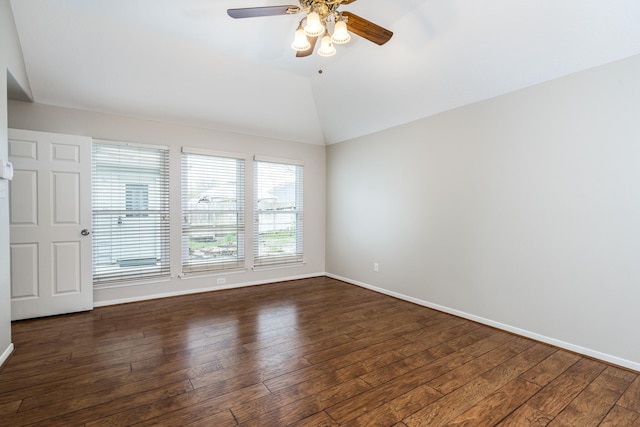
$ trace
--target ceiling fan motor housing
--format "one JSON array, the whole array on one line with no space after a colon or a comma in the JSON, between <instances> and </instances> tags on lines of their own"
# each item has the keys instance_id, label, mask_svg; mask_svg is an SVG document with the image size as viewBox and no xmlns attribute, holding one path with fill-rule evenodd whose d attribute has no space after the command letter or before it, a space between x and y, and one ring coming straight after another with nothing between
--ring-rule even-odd
<instances>
[{"instance_id":1,"label":"ceiling fan motor housing","mask_svg":"<svg viewBox=\"0 0 640 427\"><path fill-rule=\"evenodd\" d=\"M322 21L332 20L336 21L342 18L342 14L337 10L343 0L300 0L300 4L303 10L307 13L312 12L316 12L320 17Z\"/></svg>"}]
</instances>

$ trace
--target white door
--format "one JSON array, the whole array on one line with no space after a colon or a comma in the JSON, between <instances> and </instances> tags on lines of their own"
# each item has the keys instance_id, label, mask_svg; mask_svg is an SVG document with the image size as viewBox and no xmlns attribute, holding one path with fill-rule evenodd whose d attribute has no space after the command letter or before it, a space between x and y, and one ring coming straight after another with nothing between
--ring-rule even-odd
<instances>
[{"instance_id":1,"label":"white door","mask_svg":"<svg viewBox=\"0 0 640 427\"><path fill-rule=\"evenodd\" d=\"M91 138L50 133L9 129L9 158L14 166L14 176L9 188L10 227L11 307L13 320L90 310L93 306L91 244Z\"/></svg>"}]
</instances>

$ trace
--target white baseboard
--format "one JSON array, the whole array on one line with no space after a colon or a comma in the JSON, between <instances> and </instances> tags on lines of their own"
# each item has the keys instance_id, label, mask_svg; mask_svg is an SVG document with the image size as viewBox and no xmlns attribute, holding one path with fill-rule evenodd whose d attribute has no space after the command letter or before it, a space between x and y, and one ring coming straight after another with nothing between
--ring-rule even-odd
<instances>
[{"instance_id":1,"label":"white baseboard","mask_svg":"<svg viewBox=\"0 0 640 427\"><path fill-rule=\"evenodd\" d=\"M326 276L327 274L323 272L309 274L284 277L262 281L246 282L233 284L213 286L212 287L198 288L165 293L153 294L128 298L100 301L94 301L94 307L99 307L134 302L185 295L222 290L232 289L266 284L287 281Z\"/></svg>"},{"instance_id":2,"label":"white baseboard","mask_svg":"<svg viewBox=\"0 0 640 427\"><path fill-rule=\"evenodd\" d=\"M515 327L454 309L448 307L433 303L385 289L333 274L326 273L326 276L374 291L383 294L387 295L446 313L470 320L512 333L561 348L609 363L629 369L640 372L640 363L628 360L612 355L604 353L549 337Z\"/></svg>"},{"instance_id":3,"label":"white baseboard","mask_svg":"<svg viewBox=\"0 0 640 427\"><path fill-rule=\"evenodd\" d=\"M12 353L14 349L14 345L15 344L11 343L9 345L2 354L1 356L0 354L0 366L2 366Z\"/></svg>"}]
</instances>

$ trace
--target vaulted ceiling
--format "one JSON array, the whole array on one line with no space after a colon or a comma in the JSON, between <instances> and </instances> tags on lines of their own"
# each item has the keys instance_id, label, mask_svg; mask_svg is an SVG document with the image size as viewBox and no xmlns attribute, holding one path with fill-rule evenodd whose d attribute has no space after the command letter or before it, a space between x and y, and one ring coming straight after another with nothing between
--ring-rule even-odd
<instances>
[{"instance_id":1,"label":"vaulted ceiling","mask_svg":"<svg viewBox=\"0 0 640 427\"><path fill-rule=\"evenodd\" d=\"M336 56L296 58L290 46L300 15L263 17L235 20L226 15L227 8L296 4L296 0L76 0L11 0L34 102L316 144L336 143L640 53L640 1L632 0L360 0L340 7L395 32L389 43L379 46L354 35L350 44L338 46Z\"/></svg>"}]
</instances>

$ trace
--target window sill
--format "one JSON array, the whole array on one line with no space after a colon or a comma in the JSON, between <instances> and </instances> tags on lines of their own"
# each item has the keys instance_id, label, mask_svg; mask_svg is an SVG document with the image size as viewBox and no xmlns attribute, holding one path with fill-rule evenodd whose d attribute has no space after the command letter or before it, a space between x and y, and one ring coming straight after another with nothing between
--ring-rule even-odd
<instances>
[{"instance_id":1,"label":"window sill","mask_svg":"<svg viewBox=\"0 0 640 427\"><path fill-rule=\"evenodd\" d=\"M101 284L94 284L93 287L94 290L110 289L115 288L128 287L153 284L171 281L171 277L167 276L162 277L138 280L134 280L118 282L109 283Z\"/></svg>"},{"instance_id":2,"label":"window sill","mask_svg":"<svg viewBox=\"0 0 640 427\"><path fill-rule=\"evenodd\" d=\"M245 268L240 268L236 269L232 269L226 270L199 272L187 273L182 273L178 275L179 278L185 280L193 279L210 277L223 276L233 274L245 273L248 270Z\"/></svg>"},{"instance_id":3,"label":"window sill","mask_svg":"<svg viewBox=\"0 0 640 427\"><path fill-rule=\"evenodd\" d=\"M271 264L262 266L253 266L251 269L255 271L270 270L288 268L302 267L306 265L306 262L302 261L303 262L297 262L277 264Z\"/></svg>"}]
</instances>

